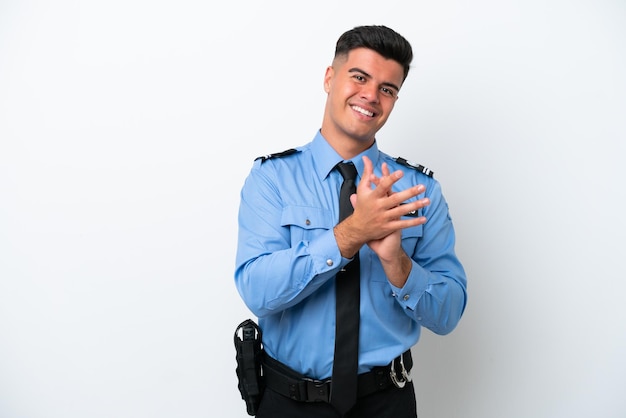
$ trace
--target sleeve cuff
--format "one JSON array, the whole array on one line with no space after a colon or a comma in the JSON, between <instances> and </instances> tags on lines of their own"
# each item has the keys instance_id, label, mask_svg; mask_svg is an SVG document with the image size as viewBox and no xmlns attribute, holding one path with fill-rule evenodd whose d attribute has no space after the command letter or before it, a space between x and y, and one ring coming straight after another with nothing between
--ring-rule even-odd
<instances>
[{"instance_id":1,"label":"sleeve cuff","mask_svg":"<svg viewBox=\"0 0 626 418\"><path fill-rule=\"evenodd\" d=\"M340 269L349 263L351 260L341 256L334 234L332 229L309 243L309 253L313 262L313 267L316 274L320 274Z\"/></svg>"},{"instance_id":2,"label":"sleeve cuff","mask_svg":"<svg viewBox=\"0 0 626 418\"><path fill-rule=\"evenodd\" d=\"M428 281L426 272L413 260L411 271L404 286L401 289L389 283L392 290L392 295L403 308L415 311L418 302L426 290Z\"/></svg>"}]
</instances>

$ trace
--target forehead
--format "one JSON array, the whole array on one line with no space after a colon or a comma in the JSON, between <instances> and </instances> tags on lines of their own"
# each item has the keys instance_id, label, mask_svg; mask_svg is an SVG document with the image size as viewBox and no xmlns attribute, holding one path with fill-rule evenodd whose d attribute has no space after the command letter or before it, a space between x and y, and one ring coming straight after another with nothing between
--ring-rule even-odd
<instances>
[{"instance_id":1,"label":"forehead","mask_svg":"<svg viewBox=\"0 0 626 418\"><path fill-rule=\"evenodd\" d=\"M392 59L387 59L372 49L366 48L357 48L348 52L348 54L341 57L337 57L333 65L337 70L344 71L349 71L353 69L357 69L365 72L374 78L379 79L383 82L391 82L401 86L404 76L404 70L401 64Z\"/></svg>"}]
</instances>

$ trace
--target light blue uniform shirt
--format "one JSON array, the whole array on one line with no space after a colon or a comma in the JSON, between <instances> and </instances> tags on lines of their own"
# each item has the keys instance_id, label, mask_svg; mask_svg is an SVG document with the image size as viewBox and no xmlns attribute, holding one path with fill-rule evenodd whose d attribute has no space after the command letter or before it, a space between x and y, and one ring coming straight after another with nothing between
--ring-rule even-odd
<instances>
[{"instance_id":1,"label":"light blue uniform shirt","mask_svg":"<svg viewBox=\"0 0 626 418\"><path fill-rule=\"evenodd\" d=\"M238 244L236 260L235 281L238 291L248 307L259 319L265 349L269 355L308 377L322 379L329 377L332 372L335 335L335 274L351 260L341 257L333 230L338 221L338 204L341 175L334 167L342 159L318 132L313 140L290 155L255 161L241 191ZM377 255L366 245L360 249L361 281L359 360L359 373L367 372L374 366L385 365L418 342L422 325L438 334L447 334L455 328L464 310L466 302L466 279L463 267L454 253L455 236L447 205L438 182L420 171L401 164L379 150L376 143L368 150L352 159L361 178L364 168L362 156L367 155L374 164L375 175L381 177L381 164L386 161L391 172L400 169L406 174L393 186L396 192L418 184L425 184L426 192L417 198L428 197L432 203L419 212L428 219L426 224L402 230L402 246L413 261L412 269L404 288L397 288L388 281Z\"/></svg>"}]
</instances>

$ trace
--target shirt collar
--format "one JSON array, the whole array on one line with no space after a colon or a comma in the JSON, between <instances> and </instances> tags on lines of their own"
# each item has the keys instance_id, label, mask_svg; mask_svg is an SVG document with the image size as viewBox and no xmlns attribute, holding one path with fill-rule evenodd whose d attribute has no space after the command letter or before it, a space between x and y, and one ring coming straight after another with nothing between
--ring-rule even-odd
<instances>
[{"instance_id":1,"label":"shirt collar","mask_svg":"<svg viewBox=\"0 0 626 418\"><path fill-rule=\"evenodd\" d=\"M331 147L327 141L318 130L311 144L311 149L316 172L319 177L320 181L324 180L339 162L344 161L338 153ZM367 156L372 162L375 167L378 163L379 153L376 140L373 145L362 153L347 161L353 161L360 178L362 176L364 165L362 157Z\"/></svg>"}]
</instances>

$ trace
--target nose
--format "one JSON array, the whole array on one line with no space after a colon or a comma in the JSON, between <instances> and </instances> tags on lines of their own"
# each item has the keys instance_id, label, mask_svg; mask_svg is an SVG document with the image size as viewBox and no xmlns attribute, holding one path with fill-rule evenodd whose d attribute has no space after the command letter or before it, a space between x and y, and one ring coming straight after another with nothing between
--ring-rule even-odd
<instances>
[{"instance_id":1,"label":"nose","mask_svg":"<svg viewBox=\"0 0 626 418\"><path fill-rule=\"evenodd\" d=\"M365 100L370 103L378 103L379 99L379 89L375 84L371 83L367 83L362 86L361 91L361 97Z\"/></svg>"}]
</instances>

